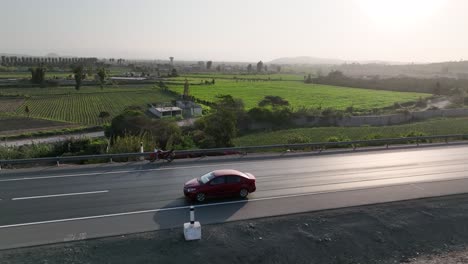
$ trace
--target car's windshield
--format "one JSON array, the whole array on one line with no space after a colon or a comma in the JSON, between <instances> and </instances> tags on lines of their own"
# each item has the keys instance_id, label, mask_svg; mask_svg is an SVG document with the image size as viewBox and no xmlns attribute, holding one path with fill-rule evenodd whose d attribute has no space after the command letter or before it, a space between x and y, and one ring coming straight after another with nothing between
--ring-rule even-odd
<instances>
[{"instance_id":1,"label":"car's windshield","mask_svg":"<svg viewBox=\"0 0 468 264\"><path fill-rule=\"evenodd\" d=\"M208 173L200 177L200 181L204 184L205 184L210 181L210 180L214 178L214 174L211 172Z\"/></svg>"}]
</instances>

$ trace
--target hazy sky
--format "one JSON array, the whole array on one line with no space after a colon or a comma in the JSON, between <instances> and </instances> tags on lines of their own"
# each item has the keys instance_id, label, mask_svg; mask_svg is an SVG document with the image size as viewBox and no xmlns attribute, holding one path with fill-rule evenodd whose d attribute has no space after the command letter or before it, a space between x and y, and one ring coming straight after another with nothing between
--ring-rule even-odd
<instances>
[{"instance_id":1,"label":"hazy sky","mask_svg":"<svg viewBox=\"0 0 468 264\"><path fill-rule=\"evenodd\" d=\"M161 59L173 56L177 59L197 60L266 61L279 57L294 56L308 56L354 60L382 60L423 62L468 59L468 1L462 0L222 0L0 0L0 53L24 53L39 55L55 52L61 55Z\"/></svg>"}]
</instances>

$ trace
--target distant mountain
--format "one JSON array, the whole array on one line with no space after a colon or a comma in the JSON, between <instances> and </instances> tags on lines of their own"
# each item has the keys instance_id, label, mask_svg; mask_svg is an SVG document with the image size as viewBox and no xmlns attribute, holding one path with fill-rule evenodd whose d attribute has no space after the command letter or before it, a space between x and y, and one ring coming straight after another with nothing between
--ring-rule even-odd
<instances>
[{"instance_id":1,"label":"distant mountain","mask_svg":"<svg viewBox=\"0 0 468 264\"><path fill-rule=\"evenodd\" d=\"M339 59L321 58L305 56L300 56L298 57L286 57L275 59L269 62L271 64L296 64L325 65L340 65L346 63L374 64L398 65L405 64L409 63L392 61L372 60L363 61L353 60L343 60Z\"/></svg>"},{"instance_id":2,"label":"distant mountain","mask_svg":"<svg viewBox=\"0 0 468 264\"><path fill-rule=\"evenodd\" d=\"M46 57L61 57L56 53L49 53L44 56Z\"/></svg>"},{"instance_id":3,"label":"distant mountain","mask_svg":"<svg viewBox=\"0 0 468 264\"><path fill-rule=\"evenodd\" d=\"M341 64L346 62L345 60L335 59L321 58L305 56L300 56L298 57L286 57L275 59L269 62L269 64L317 64L326 65Z\"/></svg>"},{"instance_id":4,"label":"distant mountain","mask_svg":"<svg viewBox=\"0 0 468 264\"><path fill-rule=\"evenodd\" d=\"M20 54L6 53L0 53L0 56L9 56L24 57L34 57L29 55L24 54Z\"/></svg>"}]
</instances>

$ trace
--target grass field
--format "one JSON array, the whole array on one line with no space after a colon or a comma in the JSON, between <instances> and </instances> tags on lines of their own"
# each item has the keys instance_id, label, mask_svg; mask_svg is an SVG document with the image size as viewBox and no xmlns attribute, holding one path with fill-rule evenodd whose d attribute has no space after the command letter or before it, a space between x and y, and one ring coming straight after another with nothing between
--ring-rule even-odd
<instances>
[{"instance_id":1,"label":"grass field","mask_svg":"<svg viewBox=\"0 0 468 264\"><path fill-rule=\"evenodd\" d=\"M366 139L367 135L378 135L384 138L388 138L399 137L407 134L411 132L421 132L428 135L459 134L468 134L468 118L449 118L447 119L435 119L427 121L401 125L376 127L330 127L304 128L281 130L277 131L256 133L236 138L234 142L236 146L268 145L275 144L286 144L291 143L290 140L298 138L307 142L325 142L331 136L344 137L354 140Z\"/></svg>"},{"instance_id":2,"label":"grass field","mask_svg":"<svg viewBox=\"0 0 468 264\"><path fill-rule=\"evenodd\" d=\"M122 86L120 87L107 87L101 90L99 87L83 87L79 92L70 87L62 88L30 88L24 89L18 88L0 89L0 93L5 94L19 94L27 97L23 103L14 107L9 107L4 113L22 116L26 116L25 107L28 106L31 117L42 118L52 120L62 121L87 125L99 125L109 121L112 117L118 115L126 106L135 105L146 107L148 103L170 102L173 98L163 93L158 89L152 89L151 86ZM111 116L106 120L102 120L98 116L101 111L105 111L109 112Z\"/></svg>"},{"instance_id":3,"label":"grass field","mask_svg":"<svg viewBox=\"0 0 468 264\"><path fill-rule=\"evenodd\" d=\"M241 98L244 102L247 109L255 107L266 95L280 96L289 101L293 107L324 108L329 107L337 109L344 109L351 106L359 110L367 110L375 108L381 108L392 105L396 102L403 102L414 101L421 97L426 97L430 96L429 94L417 93L408 93L388 91L382 91L322 85L311 85L296 81L254 81L256 82L218 79L215 85L194 85L190 86L190 94L200 99L214 102L216 95L229 94L236 98ZM170 85L171 89L179 93L183 92L183 85ZM191 83L199 83L200 78L190 77Z\"/></svg>"},{"instance_id":4,"label":"grass field","mask_svg":"<svg viewBox=\"0 0 468 264\"><path fill-rule=\"evenodd\" d=\"M199 74L190 74L184 75L180 78L205 78L209 80L212 78L219 79L231 79L235 80L235 78L242 79L257 79L268 80L270 77L270 80L281 80L285 81L289 80L292 81L302 81L305 77L301 74L234 74L212 73L201 73Z\"/></svg>"}]
</instances>

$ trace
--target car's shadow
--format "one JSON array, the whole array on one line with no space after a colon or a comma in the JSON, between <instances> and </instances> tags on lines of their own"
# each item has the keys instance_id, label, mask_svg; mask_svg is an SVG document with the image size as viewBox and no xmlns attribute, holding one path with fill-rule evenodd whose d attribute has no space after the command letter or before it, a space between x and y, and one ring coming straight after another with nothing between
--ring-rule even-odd
<instances>
[{"instance_id":1,"label":"car's shadow","mask_svg":"<svg viewBox=\"0 0 468 264\"><path fill-rule=\"evenodd\" d=\"M182 228L183 224L190 221L190 212L189 208L193 205L195 209L195 221L199 221L201 224L220 223L228 221L242 208L246 205L249 199L234 198L214 199L210 199L203 203L193 202L183 198L171 201L154 214L153 219L160 229L175 228Z\"/></svg>"}]
</instances>

